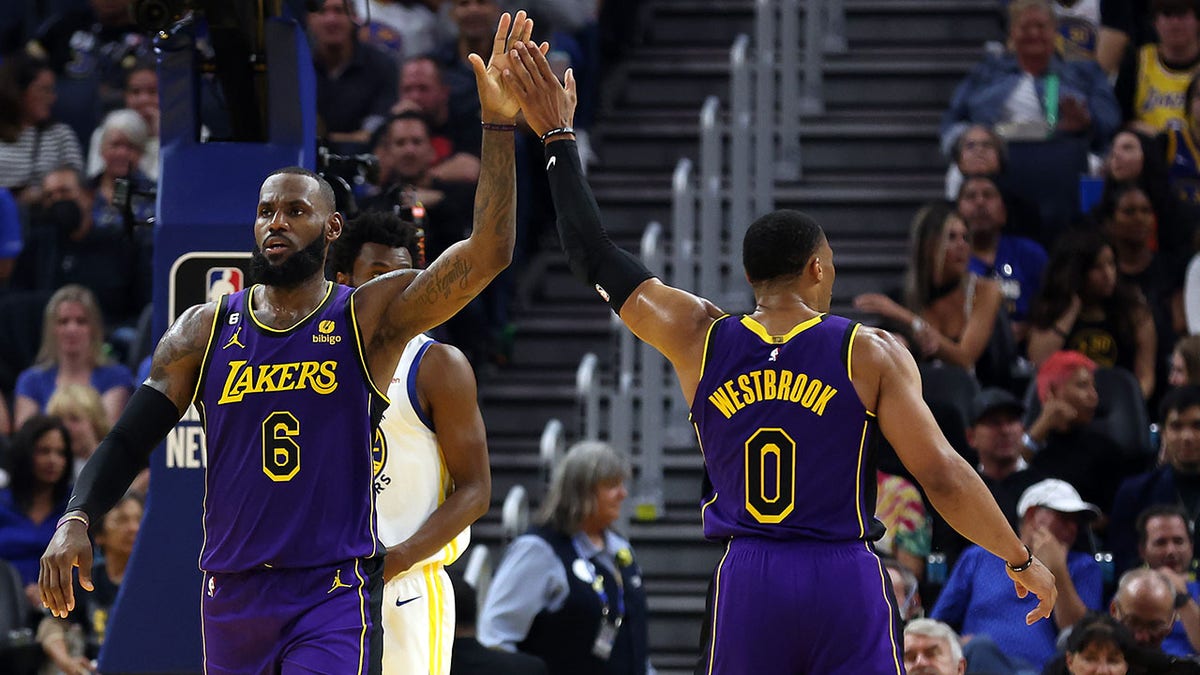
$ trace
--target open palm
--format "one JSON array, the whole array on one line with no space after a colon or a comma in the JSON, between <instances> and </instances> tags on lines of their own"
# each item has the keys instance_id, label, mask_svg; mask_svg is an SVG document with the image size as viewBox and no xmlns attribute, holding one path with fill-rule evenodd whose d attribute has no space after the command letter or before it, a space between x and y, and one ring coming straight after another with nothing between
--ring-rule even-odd
<instances>
[{"instance_id":1,"label":"open palm","mask_svg":"<svg viewBox=\"0 0 1200 675\"><path fill-rule=\"evenodd\" d=\"M476 76L483 122L512 121L519 110L519 102L502 79L504 71L513 68L514 62L510 54L515 43L528 41L532 35L533 23L524 10L519 10L514 18L506 12L500 18L493 43L493 50L486 67L480 56L472 53L468 57ZM541 47L544 53L548 48L548 44L544 43Z\"/></svg>"}]
</instances>

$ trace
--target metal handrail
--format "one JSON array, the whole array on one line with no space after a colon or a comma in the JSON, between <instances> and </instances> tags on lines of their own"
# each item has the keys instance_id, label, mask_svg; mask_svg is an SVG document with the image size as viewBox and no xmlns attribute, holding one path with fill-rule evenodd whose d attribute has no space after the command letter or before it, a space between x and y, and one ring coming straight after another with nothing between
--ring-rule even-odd
<instances>
[{"instance_id":1,"label":"metal handrail","mask_svg":"<svg viewBox=\"0 0 1200 675\"><path fill-rule=\"evenodd\" d=\"M730 123L729 209L730 243L731 250L739 244L751 219L753 211L752 196L750 192L753 143L752 118L751 114L752 72L748 56L750 37L741 33L735 40L730 51L730 70L731 74L730 93L731 118Z\"/></svg>"},{"instance_id":2,"label":"metal handrail","mask_svg":"<svg viewBox=\"0 0 1200 675\"><path fill-rule=\"evenodd\" d=\"M805 55L802 102L804 114L823 114L825 105L823 86L824 57L825 49L823 32L826 26L822 16L828 11L823 0L808 0L805 21L804 51ZM796 0L782 0L791 7L785 7L784 14L794 16L798 11Z\"/></svg>"},{"instance_id":3,"label":"metal handrail","mask_svg":"<svg viewBox=\"0 0 1200 675\"><path fill-rule=\"evenodd\" d=\"M721 186L723 132L719 114L719 99L715 96L708 96L700 111L700 162L699 259L700 278L698 286L687 289L712 299L720 293L722 285L720 275L720 254L722 221Z\"/></svg>"},{"instance_id":4,"label":"metal handrail","mask_svg":"<svg viewBox=\"0 0 1200 675\"><path fill-rule=\"evenodd\" d=\"M677 164L672 177L672 266L670 284L676 287L690 290L695 288L695 265L692 257L696 212L696 199L695 188L692 181L692 161L687 158L681 158Z\"/></svg>"},{"instance_id":5,"label":"metal handrail","mask_svg":"<svg viewBox=\"0 0 1200 675\"><path fill-rule=\"evenodd\" d=\"M588 352L581 360L576 372L576 394L583 407L582 430L582 438L588 440L598 440L600 424L600 395L597 371L599 359L596 354Z\"/></svg>"},{"instance_id":6,"label":"metal handrail","mask_svg":"<svg viewBox=\"0 0 1200 675\"><path fill-rule=\"evenodd\" d=\"M502 504L501 515L502 536L505 542L509 542L525 532L529 525L529 501L527 492L523 486L518 484L511 487Z\"/></svg>"},{"instance_id":7,"label":"metal handrail","mask_svg":"<svg viewBox=\"0 0 1200 675\"><path fill-rule=\"evenodd\" d=\"M565 428L562 422L556 418L548 420L539 439L539 458L543 476L543 481L547 483L555 465L565 452Z\"/></svg>"},{"instance_id":8,"label":"metal handrail","mask_svg":"<svg viewBox=\"0 0 1200 675\"><path fill-rule=\"evenodd\" d=\"M773 210L773 189L776 118L775 111L777 93L775 60L776 42L775 0L756 0L755 35L755 49L754 136L754 212L760 214Z\"/></svg>"},{"instance_id":9,"label":"metal handrail","mask_svg":"<svg viewBox=\"0 0 1200 675\"><path fill-rule=\"evenodd\" d=\"M825 22L824 35L824 48L826 52L837 53L845 52L848 46L845 28L845 11L844 0L823 0L826 4L824 15Z\"/></svg>"},{"instance_id":10,"label":"metal handrail","mask_svg":"<svg viewBox=\"0 0 1200 675\"><path fill-rule=\"evenodd\" d=\"M799 50L794 47L799 44L799 0L781 0L779 7L779 40L780 58L779 87L777 100L779 111L779 154L775 169L777 179L791 181L800 179L802 171L799 124L801 112L801 101L798 78L799 66ZM808 5L810 9L821 0L809 0ZM806 50L806 67L810 63Z\"/></svg>"}]
</instances>

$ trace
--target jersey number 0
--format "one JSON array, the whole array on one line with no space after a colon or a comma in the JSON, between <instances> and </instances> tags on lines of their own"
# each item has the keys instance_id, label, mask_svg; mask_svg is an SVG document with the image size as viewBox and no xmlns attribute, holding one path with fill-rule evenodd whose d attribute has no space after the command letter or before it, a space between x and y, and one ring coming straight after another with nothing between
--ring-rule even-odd
<instances>
[{"instance_id":1,"label":"jersey number 0","mask_svg":"<svg viewBox=\"0 0 1200 675\"><path fill-rule=\"evenodd\" d=\"M760 428L745 442L746 509L759 523L770 524L779 523L791 513L794 507L796 475L796 444L784 430L777 428Z\"/></svg>"}]
</instances>

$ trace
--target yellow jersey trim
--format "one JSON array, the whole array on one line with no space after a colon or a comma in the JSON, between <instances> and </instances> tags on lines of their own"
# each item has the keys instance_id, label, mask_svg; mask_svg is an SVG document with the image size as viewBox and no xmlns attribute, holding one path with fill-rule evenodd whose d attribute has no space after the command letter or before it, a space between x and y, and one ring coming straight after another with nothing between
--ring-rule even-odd
<instances>
[{"instance_id":1,"label":"yellow jersey trim","mask_svg":"<svg viewBox=\"0 0 1200 675\"><path fill-rule=\"evenodd\" d=\"M724 564L729 554L732 542L732 537L727 543L725 552L718 564L714 584L714 591L712 613L712 622L710 626L710 641L709 648L710 652L707 673L712 675L717 645L717 634L716 630L720 597L720 582Z\"/></svg>"},{"instance_id":2,"label":"yellow jersey trim","mask_svg":"<svg viewBox=\"0 0 1200 675\"><path fill-rule=\"evenodd\" d=\"M869 426L869 421L864 421L858 454L856 470L855 493L855 510L860 530L859 538L865 536L865 528L862 515L862 496L861 492L862 482L863 456L865 445L865 441Z\"/></svg>"},{"instance_id":3,"label":"yellow jersey trim","mask_svg":"<svg viewBox=\"0 0 1200 675\"><path fill-rule=\"evenodd\" d=\"M742 316L741 321L742 325L759 337L767 344L783 344L802 332L820 323L826 314L822 313L798 324L792 328L789 332L782 336L775 336L770 334L764 326L749 316Z\"/></svg>"},{"instance_id":4,"label":"yellow jersey trim","mask_svg":"<svg viewBox=\"0 0 1200 675\"><path fill-rule=\"evenodd\" d=\"M207 506L207 500L209 495L208 482L208 477L209 473L208 469L207 428L207 416L203 411L203 402L198 400L195 404L200 413L201 421L201 425L204 433L205 443L204 490L204 494L202 500L202 516L201 520L202 532L202 543L197 560L197 566L202 569L201 563L207 544L207 530L206 526Z\"/></svg>"},{"instance_id":5,"label":"yellow jersey trim","mask_svg":"<svg viewBox=\"0 0 1200 675\"><path fill-rule=\"evenodd\" d=\"M708 353L711 342L713 332L719 321L727 317L729 314L724 314L712 322L706 331L699 376L697 382L703 379L708 359Z\"/></svg>"},{"instance_id":6,"label":"yellow jersey trim","mask_svg":"<svg viewBox=\"0 0 1200 675\"><path fill-rule=\"evenodd\" d=\"M423 575L428 594L427 610L429 617L429 634L428 638L429 652L429 673L441 673L441 647L442 635L440 617L442 605L442 592L435 566L430 564L424 568Z\"/></svg>"},{"instance_id":7,"label":"yellow jersey trim","mask_svg":"<svg viewBox=\"0 0 1200 675\"><path fill-rule=\"evenodd\" d=\"M852 358L855 338L858 332L861 327L861 323L856 323L852 329L848 342L846 360L846 367L848 379L853 383L852 364Z\"/></svg>"},{"instance_id":8,"label":"yellow jersey trim","mask_svg":"<svg viewBox=\"0 0 1200 675\"><path fill-rule=\"evenodd\" d=\"M374 393L378 396L390 407L391 401L388 397L385 392L381 392L371 376L368 366L365 359L365 346L363 343L362 335L357 322L357 317L355 309L355 294L351 293L349 300L349 317L354 337L355 345L364 377Z\"/></svg>"},{"instance_id":9,"label":"yellow jersey trim","mask_svg":"<svg viewBox=\"0 0 1200 675\"><path fill-rule=\"evenodd\" d=\"M367 650L368 644L367 637L368 625L369 625L366 614L366 584L360 571L359 560L355 558L354 563L354 573L359 582L358 593L360 609L360 617L362 628L360 635L360 655L358 661L359 663L357 671L358 675L362 675L364 666L367 659Z\"/></svg>"},{"instance_id":10,"label":"yellow jersey trim","mask_svg":"<svg viewBox=\"0 0 1200 675\"><path fill-rule=\"evenodd\" d=\"M207 577L210 573L202 571L202 585L200 601L201 603L201 629L202 651L202 674L208 675L208 668L206 630L204 604L206 601Z\"/></svg>"},{"instance_id":11,"label":"yellow jersey trim","mask_svg":"<svg viewBox=\"0 0 1200 675\"><path fill-rule=\"evenodd\" d=\"M258 320L253 305L254 289L261 284L254 284L247 293L247 312L255 325L262 329L271 333L281 334L290 332L306 322L310 319L324 307L330 296L334 287L333 282L327 281L325 294L322 299L314 308L310 313L287 328L279 329L268 326Z\"/></svg>"},{"instance_id":12,"label":"yellow jersey trim","mask_svg":"<svg viewBox=\"0 0 1200 675\"><path fill-rule=\"evenodd\" d=\"M897 653L897 645L895 631L895 621L891 621L891 617L896 616L897 609L892 604L889 598L888 587L890 584L890 578L883 569L882 563L878 560L878 555L873 552L869 544L863 542L864 547L876 557L877 567L880 577L880 590L884 600L889 609L888 615L889 635L896 675L900 675L903 671L900 664L901 660L900 654Z\"/></svg>"},{"instance_id":13,"label":"yellow jersey trim","mask_svg":"<svg viewBox=\"0 0 1200 675\"><path fill-rule=\"evenodd\" d=\"M222 320L222 309L225 307L228 295L222 293L217 302L217 308L214 314L212 324L210 327L210 334L208 338L191 400L191 404L198 404L200 391L205 380L206 371L213 349L214 340L217 326Z\"/></svg>"}]
</instances>

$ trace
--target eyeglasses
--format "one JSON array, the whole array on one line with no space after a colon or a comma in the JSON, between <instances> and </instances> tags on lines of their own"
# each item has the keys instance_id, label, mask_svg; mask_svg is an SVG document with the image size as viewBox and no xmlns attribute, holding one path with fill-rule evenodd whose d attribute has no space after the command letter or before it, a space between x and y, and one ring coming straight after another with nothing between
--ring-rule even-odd
<instances>
[{"instance_id":1,"label":"eyeglasses","mask_svg":"<svg viewBox=\"0 0 1200 675\"><path fill-rule=\"evenodd\" d=\"M984 149L993 149L997 146L992 140L966 140L962 145L962 149L965 151L970 151Z\"/></svg>"},{"instance_id":2,"label":"eyeglasses","mask_svg":"<svg viewBox=\"0 0 1200 675\"><path fill-rule=\"evenodd\" d=\"M1169 621L1150 621L1126 614L1119 604L1114 602L1115 618L1132 631L1136 633L1143 632L1155 635L1160 635L1168 633L1172 630L1177 618L1177 611L1172 611Z\"/></svg>"}]
</instances>

